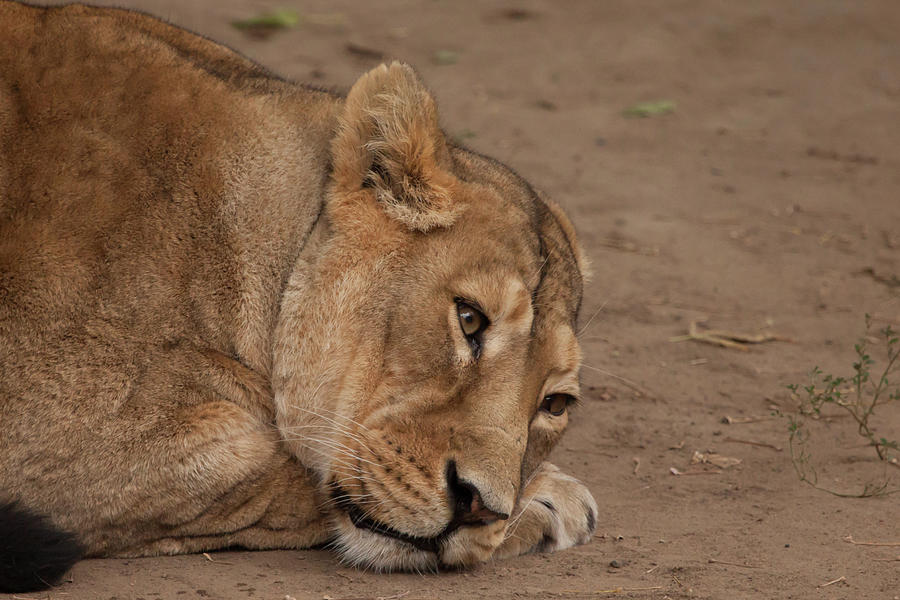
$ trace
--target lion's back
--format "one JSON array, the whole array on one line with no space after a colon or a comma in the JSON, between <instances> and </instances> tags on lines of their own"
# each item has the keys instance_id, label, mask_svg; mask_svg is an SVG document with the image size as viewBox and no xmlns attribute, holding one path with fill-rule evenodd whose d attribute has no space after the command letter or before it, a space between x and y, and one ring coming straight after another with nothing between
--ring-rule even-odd
<instances>
[{"instance_id":1,"label":"lion's back","mask_svg":"<svg viewBox=\"0 0 900 600\"><path fill-rule=\"evenodd\" d=\"M165 34L177 42L177 29L143 15L76 5L48 9L4 1L0 6L0 134L0 272L4 285L0 306L19 322L57 317L76 304L83 304L86 291L106 285L104 269L112 253L127 262L167 244L161 237L164 221L181 222L197 228L197 213L204 210L202 198L195 207L163 206L182 187L205 192L218 183L210 180L196 186L186 174L197 160L211 160L236 114L222 78L208 77L178 54L178 48L164 41ZM214 45L196 37L194 55L201 61ZM138 272L142 267L119 262L113 270Z\"/></svg>"},{"instance_id":2,"label":"lion's back","mask_svg":"<svg viewBox=\"0 0 900 600\"><path fill-rule=\"evenodd\" d=\"M128 168L150 171L165 168L170 181L187 173L201 158L207 162L230 143L256 135L254 117L266 116L268 98L279 97L279 102L300 107L296 115L299 128L314 120L299 113L334 100L328 95L286 82L229 48L143 13L75 4L56 7L41 7L5 0L0 0L0 140L0 221L26 202L23 193L30 186L64 182L67 193L51 194L45 188L41 196L63 203L67 197L85 197L69 189L80 181L141 183ZM31 211L43 203L34 194L26 199Z\"/></svg>"}]
</instances>

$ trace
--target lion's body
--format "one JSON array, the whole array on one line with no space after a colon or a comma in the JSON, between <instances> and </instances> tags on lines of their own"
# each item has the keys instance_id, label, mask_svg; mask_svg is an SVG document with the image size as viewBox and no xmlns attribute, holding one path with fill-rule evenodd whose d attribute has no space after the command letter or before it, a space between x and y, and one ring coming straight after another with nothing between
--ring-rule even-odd
<instances>
[{"instance_id":1,"label":"lion's body","mask_svg":"<svg viewBox=\"0 0 900 600\"><path fill-rule=\"evenodd\" d=\"M321 210L329 141L334 125L336 100L325 94L281 83L219 46L142 15L74 6L48 10L3 2L0 6L0 243L0 443L0 489L76 532L90 554L143 552L144 544L172 537L225 494L235 491L234 506L243 506L246 492L235 485L267 474L284 454L271 427L271 344L281 294L294 262ZM222 464L201 486L177 474L203 461ZM243 507L248 525L259 520L258 507ZM159 439L171 440L171 451L160 452ZM228 440L233 427L245 440Z\"/></svg>"},{"instance_id":2,"label":"lion's body","mask_svg":"<svg viewBox=\"0 0 900 600\"><path fill-rule=\"evenodd\" d=\"M2 1L0 10L0 344L0 503L14 501L74 535L88 555L139 555L199 551L233 545L256 548L309 547L335 535L334 507L326 507L335 471L335 450L366 436L362 449L370 452L378 419L366 421L363 396L379 399L365 410L377 413L407 377L458 390L459 369L442 364L450 344L414 359L427 376L411 370L391 346L396 320L385 312L384 303L425 291L378 287L411 274L409 256L434 254L428 274L451 268L438 254L448 248L463 253L485 233L457 221L463 207L474 217L480 209L461 203L444 209L442 197L471 198L475 185L532 194L496 164L445 145L429 116L410 115L399 142L383 142L378 170L359 153L380 147L365 136L397 134L390 127L353 125L374 114L387 86L398 95L423 93L406 67L383 68L355 87L349 100L282 81L224 47L141 14L77 6L47 9ZM513 401L495 417L472 416L482 429L494 418L518 421L515 427L498 422L490 434L450 434L433 470L404 463L397 484L433 475L450 459L499 515L523 497L521 477L532 477L564 423L538 445L528 428L534 409ZM515 272L533 270L548 243L568 257L539 278L564 308L541 321L535 308L512 336L524 343L556 325L569 327L581 293L571 228L557 210L538 203L502 225L493 207L482 217L507 230L533 229L542 240L509 243L522 262ZM498 524L480 552L457 557L444 548L442 562L465 564L488 557L505 537ZM410 537L435 535L452 512L436 501L432 525L410 526ZM546 543L547 527L536 521L534 542L508 541L511 554ZM566 337L556 351L577 374L577 345ZM466 419L422 413L423 432L455 419L465 431ZM493 462L486 467L452 449L474 444ZM334 436L313 449L305 435L330 428ZM540 359L529 355L506 360L521 371ZM537 394L541 383L522 388L508 372L503 385ZM419 150L392 150L421 138L434 138ZM577 489L578 501L593 518L590 495ZM454 536L477 537L485 527L460 529ZM340 516L346 544L357 530ZM409 558L384 565L389 568L425 564ZM365 551L349 548L349 559L363 563ZM395 169L419 170L413 176L392 178ZM494 448L500 430L510 439Z\"/></svg>"}]
</instances>

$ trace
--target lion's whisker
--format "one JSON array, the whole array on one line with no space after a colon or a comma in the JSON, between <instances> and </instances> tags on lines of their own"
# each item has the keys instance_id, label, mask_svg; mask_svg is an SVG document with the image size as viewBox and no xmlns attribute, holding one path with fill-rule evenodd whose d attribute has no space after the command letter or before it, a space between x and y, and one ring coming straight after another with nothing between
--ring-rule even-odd
<instances>
[{"instance_id":1,"label":"lion's whisker","mask_svg":"<svg viewBox=\"0 0 900 600\"><path fill-rule=\"evenodd\" d=\"M302 444L300 445L304 448L318 454L324 458L322 459L330 459L334 464L334 462L352 469L360 469L355 463L348 462L338 457L342 455L339 453L330 453L320 448L308 445ZM333 465L328 465L329 467L333 467Z\"/></svg>"},{"instance_id":2,"label":"lion's whisker","mask_svg":"<svg viewBox=\"0 0 900 600\"><path fill-rule=\"evenodd\" d=\"M371 431L369 428L352 418L321 406L316 409L330 413L336 417L344 419L366 431ZM292 407L312 413L323 418L328 418L319 413L293 404ZM346 425L335 422L337 424L346 427Z\"/></svg>"},{"instance_id":3,"label":"lion's whisker","mask_svg":"<svg viewBox=\"0 0 900 600\"><path fill-rule=\"evenodd\" d=\"M338 442L331 440L309 437L303 439L306 439L315 442L332 449L339 455L350 457L362 462L370 464L377 467L382 467L378 463L361 457L357 454L354 453L352 449Z\"/></svg>"},{"instance_id":4,"label":"lion's whisker","mask_svg":"<svg viewBox=\"0 0 900 600\"><path fill-rule=\"evenodd\" d=\"M326 416L309 409L304 408L293 404L293 407L299 410L316 416L330 423L341 431L345 431L349 434L354 434L356 433L346 425L338 422ZM372 451L362 440L358 441L363 445L365 445L367 450Z\"/></svg>"},{"instance_id":5,"label":"lion's whisker","mask_svg":"<svg viewBox=\"0 0 900 600\"><path fill-rule=\"evenodd\" d=\"M647 394L646 390L639 384L627 378L605 370L603 369L582 363L581 367L595 371L618 380L626 384L633 389L643 394Z\"/></svg>"},{"instance_id":6,"label":"lion's whisker","mask_svg":"<svg viewBox=\"0 0 900 600\"><path fill-rule=\"evenodd\" d=\"M294 431L313 428L323 429L327 429L334 432L343 434L358 440L363 444L363 439L358 433L351 431L353 430L340 429L330 424L307 424L303 425L298 425L280 428L284 431Z\"/></svg>"},{"instance_id":7,"label":"lion's whisker","mask_svg":"<svg viewBox=\"0 0 900 600\"><path fill-rule=\"evenodd\" d=\"M504 534L504 540L506 540L509 536L513 535L527 509L533 501L533 497L526 505L522 510L517 517L512 520L507 527L506 531Z\"/></svg>"},{"instance_id":8,"label":"lion's whisker","mask_svg":"<svg viewBox=\"0 0 900 600\"><path fill-rule=\"evenodd\" d=\"M296 404L292 404L291 407L300 411L308 413L320 418L325 421L342 430L353 431L347 424L341 423L314 410L306 408Z\"/></svg>"},{"instance_id":9,"label":"lion's whisker","mask_svg":"<svg viewBox=\"0 0 900 600\"><path fill-rule=\"evenodd\" d=\"M547 255L546 255L536 271L535 272L530 279L534 280L529 282L530 287L534 287L540 280L540 274L543 269L547 263L550 257L551 252L548 250Z\"/></svg>"},{"instance_id":10,"label":"lion's whisker","mask_svg":"<svg viewBox=\"0 0 900 600\"><path fill-rule=\"evenodd\" d=\"M603 310L608 303L608 300L604 300L604 302L600 306L593 314L587 322L576 334L576 338L580 338L580 337L588 328L597 315Z\"/></svg>"}]
</instances>

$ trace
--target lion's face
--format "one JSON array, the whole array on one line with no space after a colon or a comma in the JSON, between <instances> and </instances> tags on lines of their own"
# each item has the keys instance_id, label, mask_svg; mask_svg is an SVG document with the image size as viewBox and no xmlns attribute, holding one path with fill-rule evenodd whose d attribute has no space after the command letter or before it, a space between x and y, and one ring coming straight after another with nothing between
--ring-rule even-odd
<instances>
[{"instance_id":1,"label":"lion's face","mask_svg":"<svg viewBox=\"0 0 900 600\"><path fill-rule=\"evenodd\" d=\"M379 569L425 569L443 565L464 566L486 559L501 541L523 483L553 447L568 422L568 406L578 398L579 348L573 327L581 296L581 275L572 227L558 209L538 198L528 185L500 165L445 144L434 120L430 98L409 70L397 65L367 74L352 90L334 147L335 172L324 224L298 263L283 301L275 355L278 423L292 452L318 475L324 500L333 506L338 547L349 562Z\"/></svg>"}]
</instances>

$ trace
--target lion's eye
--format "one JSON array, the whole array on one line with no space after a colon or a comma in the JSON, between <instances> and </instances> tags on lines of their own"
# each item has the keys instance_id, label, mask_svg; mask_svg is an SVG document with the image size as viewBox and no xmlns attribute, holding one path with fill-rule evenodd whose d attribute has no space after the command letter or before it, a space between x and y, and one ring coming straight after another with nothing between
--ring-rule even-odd
<instances>
[{"instance_id":1,"label":"lion's eye","mask_svg":"<svg viewBox=\"0 0 900 600\"><path fill-rule=\"evenodd\" d=\"M553 416L561 416L566 410L568 406L576 401L574 397L568 394L563 394L552 394L545 397L541 406L541 409L549 413Z\"/></svg>"},{"instance_id":2,"label":"lion's eye","mask_svg":"<svg viewBox=\"0 0 900 600\"><path fill-rule=\"evenodd\" d=\"M457 307L458 315L461 328L464 334L469 337L474 336L485 328L487 323L486 317L479 311L470 305L464 302L458 302Z\"/></svg>"},{"instance_id":3,"label":"lion's eye","mask_svg":"<svg viewBox=\"0 0 900 600\"><path fill-rule=\"evenodd\" d=\"M490 322L484 314L470 304L461 300L457 300L457 312L461 330L472 348L476 356L479 354L481 345L481 333L486 329Z\"/></svg>"}]
</instances>

